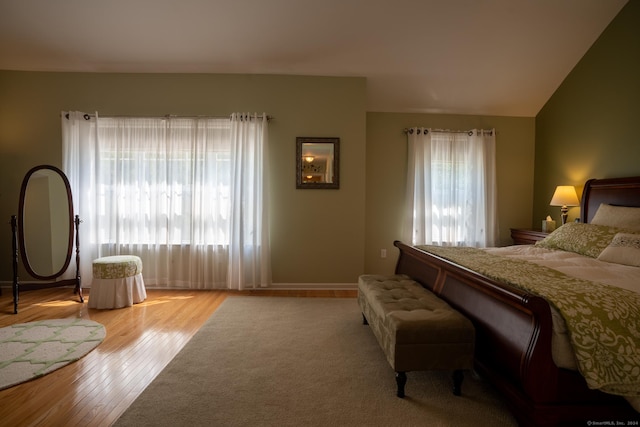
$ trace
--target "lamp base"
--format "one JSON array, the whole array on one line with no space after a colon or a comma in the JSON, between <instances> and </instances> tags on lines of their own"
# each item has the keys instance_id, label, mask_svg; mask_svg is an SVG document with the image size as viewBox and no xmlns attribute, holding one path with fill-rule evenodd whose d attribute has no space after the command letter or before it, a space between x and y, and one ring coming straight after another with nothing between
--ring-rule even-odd
<instances>
[{"instance_id":1,"label":"lamp base","mask_svg":"<svg viewBox=\"0 0 640 427\"><path fill-rule=\"evenodd\" d=\"M566 224L568 216L568 207L566 206L562 206L561 209L561 223L562 225Z\"/></svg>"}]
</instances>

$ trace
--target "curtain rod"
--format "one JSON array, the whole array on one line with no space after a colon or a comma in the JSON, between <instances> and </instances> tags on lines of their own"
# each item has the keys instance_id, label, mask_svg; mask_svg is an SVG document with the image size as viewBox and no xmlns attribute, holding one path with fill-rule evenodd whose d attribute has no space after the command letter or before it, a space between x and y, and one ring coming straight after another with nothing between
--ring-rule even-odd
<instances>
[{"instance_id":1,"label":"curtain rod","mask_svg":"<svg viewBox=\"0 0 640 427\"><path fill-rule=\"evenodd\" d=\"M469 135L473 135L473 130L459 130L439 129L431 129L430 131L433 133L465 133ZM407 128L403 129L403 131L406 135L407 133L412 134L413 132L413 128ZM493 131L493 129L480 129L480 131L489 133L490 135ZM430 130L426 129L424 130L427 132ZM418 130L418 135L420 132L420 130Z\"/></svg>"},{"instance_id":2,"label":"curtain rod","mask_svg":"<svg viewBox=\"0 0 640 427\"><path fill-rule=\"evenodd\" d=\"M101 115L100 118L166 118L191 118L214 119L230 119L232 115L224 116L208 116L202 115L190 116L186 116L172 115L169 114L161 116L138 116L116 115ZM85 113L83 116L85 120L89 120L90 118L95 117L95 114L91 114ZM272 120L274 116L267 115L266 117L268 121ZM70 114L66 112L65 116L68 120ZM249 115L250 119L254 116Z\"/></svg>"}]
</instances>

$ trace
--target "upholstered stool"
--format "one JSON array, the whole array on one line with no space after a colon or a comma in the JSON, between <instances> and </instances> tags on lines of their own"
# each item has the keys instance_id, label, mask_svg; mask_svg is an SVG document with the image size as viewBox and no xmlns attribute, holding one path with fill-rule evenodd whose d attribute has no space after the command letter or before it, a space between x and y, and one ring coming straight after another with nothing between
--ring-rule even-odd
<instances>
[{"instance_id":1,"label":"upholstered stool","mask_svg":"<svg viewBox=\"0 0 640 427\"><path fill-rule=\"evenodd\" d=\"M89 308L108 309L121 308L131 306L135 303L140 303L146 299L146 292L142 275L142 261L138 256L128 255L101 257L93 261L93 280L91 286L88 305Z\"/></svg>"}]
</instances>

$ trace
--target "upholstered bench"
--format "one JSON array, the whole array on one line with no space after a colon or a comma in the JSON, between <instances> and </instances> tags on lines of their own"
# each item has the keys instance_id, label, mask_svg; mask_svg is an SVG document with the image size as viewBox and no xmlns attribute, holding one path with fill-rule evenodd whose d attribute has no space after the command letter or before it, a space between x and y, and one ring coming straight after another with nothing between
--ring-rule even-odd
<instances>
[{"instance_id":1,"label":"upholstered bench","mask_svg":"<svg viewBox=\"0 0 640 427\"><path fill-rule=\"evenodd\" d=\"M383 350L390 365L396 373L397 397L405 397L406 372L424 370L453 370L453 391L454 395L460 395L463 376L463 370L472 369L475 334L475 330L471 321L458 312L423 286L404 275L389 276L371 275L364 275L359 277L358 290L358 302L363 314L363 323L369 325Z\"/></svg>"},{"instance_id":2,"label":"upholstered bench","mask_svg":"<svg viewBox=\"0 0 640 427\"><path fill-rule=\"evenodd\" d=\"M118 255L99 258L93 261L92 269L93 273L93 280L91 284L88 306L89 308L108 309L128 307L146 300L146 291L142 275L142 261L138 256L128 255Z\"/></svg>"}]
</instances>

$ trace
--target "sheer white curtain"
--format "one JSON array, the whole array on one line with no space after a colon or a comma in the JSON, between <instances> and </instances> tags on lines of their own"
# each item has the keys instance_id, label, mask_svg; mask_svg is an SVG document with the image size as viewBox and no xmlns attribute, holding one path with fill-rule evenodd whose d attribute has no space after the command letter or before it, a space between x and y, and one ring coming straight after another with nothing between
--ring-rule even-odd
<instances>
[{"instance_id":1,"label":"sheer white curtain","mask_svg":"<svg viewBox=\"0 0 640 427\"><path fill-rule=\"evenodd\" d=\"M495 130L475 130L467 132L456 132L434 131L424 128L413 128L408 130L408 161L407 190L403 239L414 244L432 244L436 245L484 247L495 246L497 239L496 191L495 166Z\"/></svg>"},{"instance_id":2,"label":"sheer white curtain","mask_svg":"<svg viewBox=\"0 0 640 427\"><path fill-rule=\"evenodd\" d=\"M89 220L96 215L95 182L95 164L97 137L97 114L91 115L79 112L68 112L61 115L63 150L62 160L63 164L62 169L68 177L72 191L74 211L81 221L79 228L80 246L80 273L82 286L90 285L92 276L92 260L99 257L98 247L95 243L96 227L96 222ZM73 276L73 262L66 274Z\"/></svg>"},{"instance_id":3,"label":"sheer white curtain","mask_svg":"<svg viewBox=\"0 0 640 427\"><path fill-rule=\"evenodd\" d=\"M266 165L268 150L267 116L235 114L230 118L95 118L95 135L85 140L64 138L65 156L75 160L83 150L93 153L88 161L69 162L70 175L86 176L87 182L76 183L81 192L83 186L89 188L88 196L80 200L83 223L88 223L90 256L81 256L84 263L98 256L134 253L142 258L145 284L155 287L186 288L220 288L239 289L269 285L271 280L268 225ZM67 123L63 117L63 128L73 127L73 117L82 125L82 114L70 114Z\"/></svg>"},{"instance_id":4,"label":"sheer white curtain","mask_svg":"<svg viewBox=\"0 0 640 427\"><path fill-rule=\"evenodd\" d=\"M260 118L233 113L231 120L231 168L232 184L230 188L230 204L231 208L228 277L229 283L238 284L233 288L242 289L246 286L253 287L265 287L271 283L271 270L268 210L268 190L269 186L268 173L267 118L265 114Z\"/></svg>"}]
</instances>

